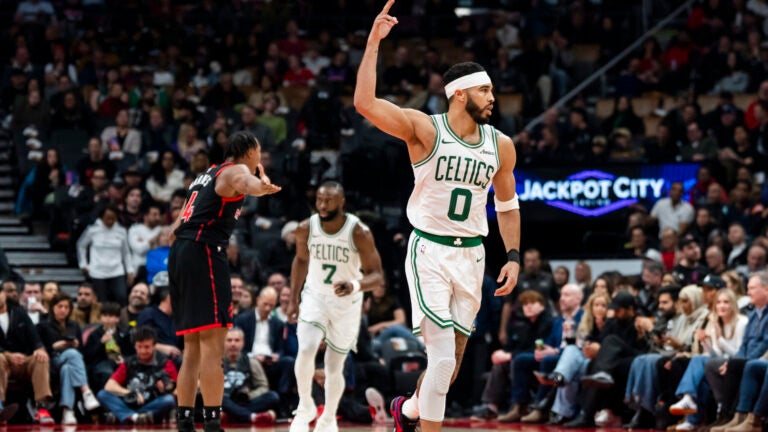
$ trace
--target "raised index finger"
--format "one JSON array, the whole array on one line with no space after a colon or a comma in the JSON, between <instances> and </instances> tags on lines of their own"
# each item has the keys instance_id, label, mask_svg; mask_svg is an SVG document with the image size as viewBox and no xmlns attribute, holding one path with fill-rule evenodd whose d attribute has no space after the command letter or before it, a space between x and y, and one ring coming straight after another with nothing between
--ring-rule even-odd
<instances>
[{"instance_id":1,"label":"raised index finger","mask_svg":"<svg viewBox=\"0 0 768 432\"><path fill-rule=\"evenodd\" d=\"M388 0L383 9L382 10L381 14L385 15L388 14L390 9L395 2L395 0Z\"/></svg>"}]
</instances>

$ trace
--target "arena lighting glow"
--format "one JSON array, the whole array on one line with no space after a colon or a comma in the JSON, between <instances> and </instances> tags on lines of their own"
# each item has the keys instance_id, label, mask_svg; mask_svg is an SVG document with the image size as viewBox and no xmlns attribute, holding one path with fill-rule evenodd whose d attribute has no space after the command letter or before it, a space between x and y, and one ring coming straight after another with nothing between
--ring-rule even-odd
<instances>
[{"instance_id":1,"label":"arena lighting glow","mask_svg":"<svg viewBox=\"0 0 768 432\"><path fill-rule=\"evenodd\" d=\"M527 202L536 201L542 201L546 204L575 214L587 217L597 217L637 203L641 199L651 198L656 200L662 197L665 178L632 178L625 176L617 176L600 170L586 170L571 175L563 180L538 181L529 179L523 181L522 193L518 192L521 201Z\"/></svg>"}]
</instances>

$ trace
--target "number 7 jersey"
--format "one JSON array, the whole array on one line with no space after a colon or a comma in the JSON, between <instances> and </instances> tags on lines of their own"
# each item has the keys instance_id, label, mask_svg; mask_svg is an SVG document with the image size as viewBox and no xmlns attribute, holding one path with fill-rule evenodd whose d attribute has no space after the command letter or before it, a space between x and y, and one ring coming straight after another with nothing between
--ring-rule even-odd
<instances>
[{"instance_id":1,"label":"number 7 jersey","mask_svg":"<svg viewBox=\"0 0 768 432\"><path fill-rule=\"evenodd\" d=\"M499 161L496 129L489 125L479 125L480 139L477 144L464 143L449 127L446 114L430 116L437 131L433 150L425 159L412 165L415 177L415 184L407 206L407 216L412 225L423 232L443 236L469 237L486 236L488 232L486 209L488 190L499 167Z\"/></svg>"},{"instance_id":2,"label":"number 7 jersey","mask_svg":"<svg viewBox=\"0 0 768 432\"><path fill-rule=\"evenodd\" d=\"M233 231L240 213L245 194L229 198L218 195L215 190L216 178L226 169L234 165L230 162L226 162L218 166L214 165L198 176L190 186L187 195L185 207L181 211L181 223L175 232L176 238L187 239L215 246L226 246Z\"/></svg>"},{"instance_id":3,"label":"number 7 jersey","mask_svg":"<svg viewBox=\"0 0 768 432\"><path fill-rule=\"evenodd\" d=\"M328 234L322 228L321 221L318 214L312 215L309 219L309 234L307 244L309 251L309 266L304 289L315 293L333 296L333 283L339 281L347 281L358 280L363 277L361 270L361 262L359 254L354 244L353 232L360 219L351 213L346 213L346 221L340 230L334 234Z\"/></svg>"}]
</instances>

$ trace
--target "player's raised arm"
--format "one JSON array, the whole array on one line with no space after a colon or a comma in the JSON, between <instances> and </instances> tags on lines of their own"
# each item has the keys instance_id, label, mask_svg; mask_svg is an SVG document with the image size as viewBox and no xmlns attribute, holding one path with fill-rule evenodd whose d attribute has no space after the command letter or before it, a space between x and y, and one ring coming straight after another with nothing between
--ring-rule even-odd
<instances>
[{"instance_id":1,"label":"player's raised arm","mask_svg":"<svg viewBox=\"0 0 768 432\"><path fill-rule=\"evenodd\" d=\"M516 163L516 152L512 141L508 136L498 133L498 149L500 160L500 168L498 173L494 176L493 185L495 193L495 203L500 233L508 255L508 263L501 268L498 282L504 281L504 285L494 293L498 296L507 295L513 290L517 283L520 265L519 255L521 224L520 219L519 202L516 192L516 185L513 170Z\"/></svg>"},{"instance_id":2,"label":"player's raised arm","mask_svg":"<svg viewBox=\"0 0 768 432\"><path fill-rule=\"evenodd\" d=\"M416 138L416 122L423 121L427 125L432 125L427 115L419 111L402 109L387 100L376 98L376 66L380 41L385 38L397 23L397 18L389 15L389 10L396 1L388 0L382 11L376 18L369 35L364 55L359 67L354 96L354 105L358 112L381 130L406 142L410 147L418 142Z\"/></svg>"},{"instance_id":3,"label":"player's raised arm","mask_svg":"<svg viewBox=\"0 0 768 432\"><path fill-rule=\"evenodd\" d=\"M230 189L239 194L245 194L258 197L279 192L282 188L272 184L270 180L264 173L264 169L259 165L260 178L251 173L245 165L238 164L224 171L221 176L225 185L221 189L217 183L216 192L223 196L228 196L226 189Z\"/></svg>"},{"instance_id":4,"label":"player's raised arm","mask_svg":"<svg viewBox=\"0 0 768 432\"><path fill-rule=\"evenodd\" d=\"M306 219L299 224L295 232L296 240L296 253L291 268L290 280L291 288L291 297L287 312L289 322L296 322L298 317L298 307L300 302L301 294L308 272L309 264L309 250L308 243L310 220Z\"/></svg>"},{"instance_id":5,"label":"player's raised arm","mask_svg":"<svg viewBox=\"0 0 768 432\"><path fill-rule=\"evenodd\" d=\"M349 281L339 281L334 284L334 291L339 296L351 294L356 288L363 292L372 290L376 287L384 283L384 278L380 255L375 246L375 242L369 227L359 222L355 227L353 233L353 242L358 251L360 258L360 263L364 277L357 282ZM354 287L359 283L359 288Z\"/></svg>"}]
</instances>

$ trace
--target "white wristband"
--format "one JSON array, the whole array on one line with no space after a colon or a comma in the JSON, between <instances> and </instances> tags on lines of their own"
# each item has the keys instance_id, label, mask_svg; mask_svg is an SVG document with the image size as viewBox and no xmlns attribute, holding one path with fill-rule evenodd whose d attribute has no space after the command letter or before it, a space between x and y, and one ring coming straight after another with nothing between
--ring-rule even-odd
<instances>
[{"instance_id":1,"label":"white wristband","mask_svg":"<svg viewBox=\"0 0 768 432\"><path fill-rule=\"evenodd\" d=\"M353 287L352 294L359 292L360 292L361 288L361 285L359 280L353 280L349 282L352 286Z\"/></svg>"},{"instance_id":2,"label":"white wristband","mask_svg":"<svg viewBox=\"0 0 768 432\"><path fill-rule=\"evenodd\" d=\"M520 208L519 203L519 198L516 193L513 198L507 201L501 201L494 195L495 208L496 212L505 212L513 210L517 210Z\"/></svg>"}]
</instances>

